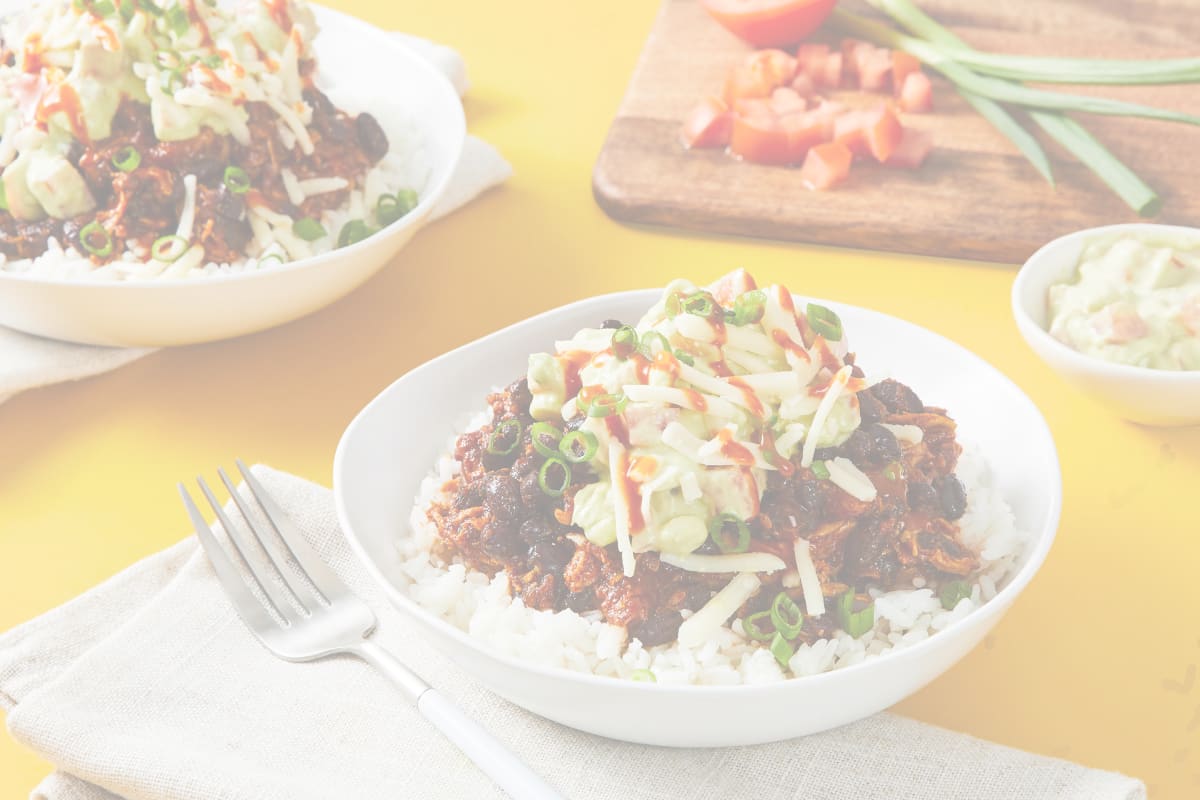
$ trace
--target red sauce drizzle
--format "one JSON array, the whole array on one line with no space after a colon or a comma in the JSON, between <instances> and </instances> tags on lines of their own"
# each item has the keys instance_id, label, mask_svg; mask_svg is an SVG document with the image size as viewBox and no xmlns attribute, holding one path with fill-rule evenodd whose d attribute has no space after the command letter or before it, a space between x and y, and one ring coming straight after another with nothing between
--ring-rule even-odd
<instances>
[{"instance_id":1,"label":"red sauce drizzle","mask_svg":"<svg viewBox=\"0 0 1200 800\"><path fill-rule=\"evenodd\" d=\"M106 51L112 52L116 52L120 50L120 42L115 32L109 26L98 19L93 19L93 25L97 37Z\"/></svg>"},{"instance_id":2,"label":"red sauce drizzle","mask_svg":"<svg viewBox=\"0 0 1200 800\"><path fill-rule=\"evenodd\" d=\"M709 365L716 375L725 378L734 376L726 363L722 359L722 361L711 362Z\"/></svg>"},{"instance_id":3,"label":"red sauce drizzle","mask_svg":"<svg viewBox=\"0 0 1200 800\"><path fill-rule=\"evenodd\" d=\"M563 368L567 397L573 397L580 393L581 383L579 374L582 367L591 361L593 355L586 351L572 351L558 355L557 359Z\"/></svg>"},{"instance_id":4,"label":"red sauce drizzle","mask_svg":"<svg viewBox=\"0 0 1200 800\"><path fill-rule=\"evenodd\" d=\"M717 305L716 310L709 321L715 331L715 338L713 344L719 347L724 345L727 340L727 329L724 317L724 310L721 306Z\"/></svg>"},{"instance_id":5,"label":"red sauce drizzle","mask_svg":"<svg viewBox=\"0 0 1200 800\"><path fill-rule=\"evenodd\" d=\"M626 448L630 447L630 441L628 429L621 415L611 414L603 418L606 426L611 436Z\"/></svg>"},{"instance_id":6,"label":"red sauce drizzle","mask_svg":"<svg viewBox=\"0 0 1200 800\"><path fill-rule=\"evenodd\" d=\"M765 417L765 410L761 401L751 387L741 379L736 377L729 377L726 382L728 383L741 391L745 400L747 406L751 413L760 418Z\"/></svg>"},{"instance_id":7,"label":"red sauce drizzle","mask_svg":"<svg viewBox=\"0 0 1200 800\"><path fill-rule=\"evenodd\" d=\"M764 428L761 432L760 443L765 459L780 472L783 477L791 477L796 469L793 463L779 454L776 448L774 435L770 429Z\"/></svg>"},{"instance_id":8,"label":"red sauce drizzle","mask_svg":"<svg viewBox=\"0 0 1200 800\"><path fill-rule=\"evenodd\" d=\"M654 368L669 375L672 383L678 378L680 370L680 361L671 353L664 350L656 354L653 363Z\"/></svg>"},{"instance_id":9,"label":"red sauce drizzle","mask_svg":"<svg viewBox=\"0 0 1200 800\"><path fill-rule=\"evenodd\" d=\"M265 61L266 57L266 53L251 32L245 32L244 37L254 49L259 61Z\"/></svg>"},{"instance_id":10,"label":"red sauce drizzle","mask_svg":"<svg viewBox=\"0 0 1200 800\"><path fill-rule=\"evenodd\" d=\"M50 88L43 96L38 106L35 119L45 127L50 117L56 113L61 112L65 114L74 135L81 142L86 144L91 143L83 116L80 98L73 87L65 83L60 83Z\"/></svg>"},{"instance_id":11,"label":"red sauce drizzle","mask_svg":"<svg viewBox=\"0 0 1200 800\"><path fill-rule=\"evenodd\" d=\"M817 336L813 345L819 355L822 366L835 372L841 369L844 365L842 361L834 354L825 338L821 336Z\"/></svg>"},{"instance_id":12,"label":"red sauce drizzle","mask_svg":"<svg viewBox=\"0 0 1200 800\"><path fill-rule=\"evenodd\" d=\"M786 332L780 329L777 329L772 332L772 338L777 345L807 362L811 362L811 357L807 350L800 344L794 342Z\"/></svg>"},{"instance_id":13,"label":"red sauce drizzle","mask_svg":"<svg viewBox=\"0 0 1200 800\"><path fill-rule=\"evenodd\" d=\"M640 353L634 353L629 359L634 362L637 378L640 384L648 384L649 380L649 371L652 365L650 360Z\"/></svg>"},{"instance_id":14,"label":"red sauce drizzle","mask_svg":"<svg viewBox=\"0 0 1200 800\"><path fill-rule=\"evenodd\" d=\"M35 74L41 71L45 66L42 58L44 50L41 34L33 33L28 36L22 49L21 64L22 71Z\"/></svg>"},{"instance_id":15,"label":"red sauce drizzle","mask_svg":"<svg viewBox=\"0 0 1200 800\"><path fill-rule=\"evenodd\" d=\"M695 389L687 388L681 389L685 394L692 409L701 412L707 411L708 407L707 401L703 395Z\"/></svg>"},{"instance_id":16,"label":"red sauce drizzle","mask_svg":"<svg viewBox=\"0 0 1200 800\"><path fill-rule=\"evenodd\" d=\"M720 450L721 454L737 465L744 466L753 466L756 462L754 455L749 449L733 440L733 433L727 429L723 429L717 433L722 445Z\"/></svg>"},{"instance_id":17,"label":"red sauce drizzle","mask_svg":"<svg viewBox=\"0 0 1200 800\"><path fill-rule=\"evenodd\" d=\"M294 26L288 10L288 0L266 0L266 5L275 23L286 33L290 33Z\"/></svg>"},{"instance_id":18,"label":"red sauce drizzle","mask_svg":"<svg viewBox=\"0 0 1200 800\"><path fill-rule=\"evenodd\" d=\"M197 64L195 68L199 71L205 82L215 90L222 93L228 94L232 92L232 87L220 78L213 69L204 64Z\"/></svg>"},{"instance_id":19,"label":"red sauce drizzle","mask_svg":"<svg viewBox=\"0 0 1200 800\"><path fill-rule=\"evenodd\" d=\"M780 288L777 293L779 296L779 302L782 309L790 313L795 314L795 309L794 300L790 292Z\"/></svg>"},{"instance_id":20,"label":"red sauce drizzle","mask_svg":"<svg viewBox=\"0 0 1200 800\"><path fill-rule=\"evenodd\" d=\"M188 0L186 6L190 22L200 31L201 37L201 45L205 47L211 47L213 44L211 33L205 21L196 6L196 0ZM283 0L284 4L284 9L283 13L286 15L286 0Z\"/></svg>"}]
</instances>

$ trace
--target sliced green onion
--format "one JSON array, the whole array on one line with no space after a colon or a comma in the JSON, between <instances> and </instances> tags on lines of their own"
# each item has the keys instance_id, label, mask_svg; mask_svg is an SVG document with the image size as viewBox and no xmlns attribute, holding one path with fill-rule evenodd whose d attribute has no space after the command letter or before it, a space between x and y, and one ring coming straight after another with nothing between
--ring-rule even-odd
<instances>
[{"instance_id":1,"label":"sliced green onion","mask_svg":"<svg viewBox=\"0 0 1200 800\"><path fill-rule=\"evenodd\" d=\"M155 0L136 0L138 7L154 16L161 16L164 12Z\"/></svg>"},{"instance_id":2,"label":"sliced green onion","mask_svg":"<svg viewBox=\"0 0 1200 800\"><path fill-rule=\"evenodd\" d=\"M311 218L302 218L295 221L293 225L293 232L297 237L310 242L318 240L327 235L326 229L317 221Z\"/></svg>"},{"instance_id":3,"label":"sliced green onion","mask_svg":"<svg viewBox=\"0 0 1200 800\"><path fill-rule=\"evenodd\" d=\"M671 292L664 300L664 310L668 319L672 319L679 315L683 310L682 308L683 300L681 292Z\"/></svg>"},{"instance_id":4,"label":"sliced green onion","mask_svg":"<svg viewBox=\"0 0 1200 800\"><path fill-rule=\"evenodd\" d=\"M837 599L837 609L840 626L853 638L857 638L874 628L874 606L873 602L865 608L859 611L854 611L855 593L851 588Z\"/></svg>"},{"instance_id":5,"label":"sliced green onion","mask_svg":"<svg viewBox=\"0 0 1200 800\"><path fill-rule=\"evenodd\" d=\"M406 215L418 204L418 196L412 189L402 189L394 195L385 194L380 196L377 202L376 213L377 220L381 226L389 225Z\"/></svg>"},{"instance_id":6,"label":"sliced green onion","mask_svg":"<svg viewBox=\"0 0 1200 800\"><path fill-rule=\"evenodd\" d=\"M531 443L536 451L544 457L558 457L558 446L563 434L561 430L545 422L536 422L530 428Z\"/></svg>"},{"instance_id":7,"label":"sliced green onion","mask_svg":"<svg viewBox=\"0 0 1200 800\"><path fill-rule=\"evenodd\" d=\"M224 170L223 179L224 186L235 194L246 194L250 189L252 184L248 173L243 169L237 166L231 165Z\"/></svg>"},{"instance_id":8,"label":"sliced green onion","mask_svg":"<svg viewBox=\"0 0 1200 800\"><path fill-rule=\"evenodd\" d=\"M101 258L109 256L113 251L114 245L110 233L97 221L93 221L83 227L79 233L79 240L82 247L90 254Z\"/></svg>"},{"instance_id":9,"label":"sliced green onion","mask_svg":"<svg viewBox=\"0 0 1200 800\"><path fill-rule=\"evenodd\" d=\"M735 300L732 319L733 324L740 326L757 323L762 319L765 310L766 294L761 290L752 290L741 295Z\"/></svg>"},{"instance_id":10,"label":"sliced green onion","mask_svg":"<svg viewBox=\"0 0 1200 800\"><path fill-rule=\"evenodd\" d=\"M136 11L136 3L132 0L118 0L118 11L123 21L127 23L131 21Z\"/></svg>"},{"instance_id":11,"label":"sliced green onion","mask_svg":"<svg viewBox=\"0 0 1200 800\"><path fill-rule=\"evenodd\" d=\"M204 65L212 69L220 68L225 63L224 59L220 54L212 53L204 57L201 60Z\"/></svg>"},{"instance_id":12,"label":"sliced green onion","mask_svg":"<svg viewBox=\"0 0 1200 800\"><path fill-rule=\"evenodd\" d=\"M548 458L539 471L538 476L538 484L543 493L551 497L560 497L571 484L572 477L570 466L567 462L560 458ZM556 470L559 474L558 476L552 475Z\"/></svg>"},{"instance_id":13,"label":"sliced green onion","mask_svg":"<svg viewBox=\"0 0 1200 800\"><path fill-rule=\"evenodd\" d=\"M743 553L748 551L751 538L751 532L746 522L735 515L730 513L722 513L711 520L709 524L709 537L721 552L727 554ZM736 530L736 539L731 541L727 533L728 525L734 525Z\"/></svg>"},{"instance_id":14,"label":"sliced green onion","mask_svg":"<svg viewBox=\"0 0 1200 800\"><path fill-rule=\"evenodd\" d=\"M771 611L765 610L750 615L742 620L743 629L748 638L765 643L771 641L776 634Z\"/></svg>"},{"instance_id":15,"label":"sliced green onion","mask_svg":"<svg viewBox=\"0 0 1200 800\"><path fill-rule=\"evenodd\" d=\"M112 161L113 166L123 172L131 172L137 169L141 162L141 155L139 151L132 146L127 145L123 147L114 154Z\"/></svg>"},{"instance_id":16,"label":"sliced green onion","mask_svg":"<svg viewBox=\"0 0 1200 800\"><path fill-rule=\"evenodd\" d=\"M622 393L620 394L601 394L594 397L587 405L586 412L587 416L595 418L602 418L615 414L619 415L623 412L628 402L628 398Z\"/></svg>"},{"instance_id":17,"label":"sliced green onion","mask_svg":"<svg viewBox=\"0 0 1200 800\"><path fill-rule=\"evenodd\" d=\"M92 3L90 9L92 13L100 17L106 17L111 16L116 12L116 8L110 0L98 0Z\"/></svg>"},{"instance_id":18,"label":"sliced green onion","mask_svg":"<svg viewBox=\"0 0 1200 800\"><path fill-rule=\"evenodd\" d=\"M495 426L488 439L487 452L496 455L509 455L517 449L521 442L522 425L518 419L507 419Z\"/></svg>"},{"instance_id":19,"label":"sliced green onion","mask_svg":"<svg viewBox=\"0 0 1200 800\"><path fill-rule=\"evenodd\" d=\"M891 462L885 469L883 474L888 479L894 481L902 479L904 474L903 465L899 462Z\"/></svg>"},{"instance_id":20,"label":"sliced green onion","mask_svg":"<svg viewBox=\"0 0 1200 800\"><path fill-rule=\"evenodd\" d=\"M780 633L776 633L772 639L769 647L770 651L780 666L786 668L795 651L791 644Z\"/></svg>"},{"instance_id":21,"label":"sliced green onion","mask_svg":"<svg viewBox=\"0 0 1200 800\"><path fill-rule=\"evenodd\" d=\"M830 478L830 473L824 461L818 460L814 460L811 466L811 470L816 478L823 480L826 480Z\"/></svg>"},{"instance_id":22,"label":"sliced green onion","mask_svg":"<svg viewBox=\"0 0 1200 800\"><path fill-rule=\"evenodd\" d=\"M337 244L338 248L349 246L359 242L371 236L374 232L372 228L364 221L356 219L348 222L344 225L339 233Z\"/></svg>"},{"instance_id":23,"label":"sliced green onion","mask_svg":"<svg viewBox=\"0 0 1200 800\"><path fill-rule=\"evenodd\" d=\"M164 92L169 93L173 93L177 88L183 84L183 72L181 68L176 67L165 71L160 74L160 85Z\"/></svg>"},{"instance_id":24,"label":"sliced green onion","mask_svg":"<svg viewBox=\"0 0 1200 800\"><path fill-rule=\"evenodd\" d=\"M695 361L692 355L682 350L676 349L674 353L675 358L682 363L694 367Z\"/></svg>"},{"instance_id":25,"label":"sliced green onion","mask_svg":"<svg viewBox=\"0 0 1200 800\"><path fill-rule=\"evenodd\" d=\"M704 318L710 318L716 308L716 304L710 295L705 292L698 292L682 300L682 312Z\"/></svg>"},{"instance_id":26,"label":"sliced green onion","mask_svg":"<svg viewBox=\"0 0 1200 800\"><path fill-rule=\"evenodd\" d=\"M769 613L776 630L787 639L793 639L800 634L804 620L804 615L799 607L786 592L781 591L773 601Z\"/></svg>"},{"instance_id":27,"label":"sliced green onion","mask_svg":"<svg viewBox=\"0 0 1200 800\"><path fill-rule=\"evenodd\" d=\"M650 669L637 669L632 671L631 676L631 680L641 682L645 682L656 683L656 676Z\"/></svg>"},{"instance_id":28,"label":"sliced green onion","mask_svg":"<svg viewBox=\"0 0 1200 800\"><path fill-rule=\"evenodd\" d=\"M637 351L638 345L638 335L636 331L632 326L627 325L623 325L615 330L612 336L612 346L614 354L619 358L626 359L633 355Z\"/></svg>"},{"instance_id":29,"label":"sliced green onion","mask_svg":"<svg viewBox=\"0 0 1200 800\"><path fill-rule=\"evenodd\" d=\"M668 339L661 333L657 331L651 330L642 335L640 340L639 351L648 358L652 358L659 352L671 352L671 347Z\"/></svg>"},{"instance_id":30,"label":"sliced green onion","mask_svg":"<svg viewBox=\"0 0 1200 800\"><path fill-rule=\"evenodd\" d=\"M572 463L582 463L590 461L598 451L599 444L597 439L591 432L575 430L563 436L558 446L559 451L566 460Z\"/></svg>"},{"instance_id":31,"label":"sliced green onion","mask_svg":"<svg viewBox=\"0 0 1200 800\"><path fill-rule=\"evenodd\" d=\"M828 308L817 304L809 303L806 310L807 319L814 332L824 337L828 342L839 342L843 336L843 328L841 320L835 312Z\"/></svg>"},{"instance_id":32,"label":"sliced green onion","mask_svg":"<svg viewBox=\"0 0 1200 800\"><path fill-rule=\"evenodd\" d=\"M939 598L944 609L949 610L953 610L961 600L971 597L972 593L972 588L966 581L956 580L948 583L942 586L939 592Z\"/></svg>"},{"instance_id":33,"label":"sliced green onion","mask_svg":"<svg viewBox=\"0 0 1200 800\"><path fill-rule=\"evenodd\" d=\"M175 5L165 11L165 20L168 28L177 38L185 35L191 27L190 19L186 10L181 5Z\"/></svg>"},{"instance_id":34,"label":"sliced green onion","mask_svg":"<svg viewBox=\"0 0 1200 800\"><path fill-rule=\"evenodd\" d=\"M178 235L167 235L161 237L154 242L151 248L152 259L167 263L172 263L178 260L189 248L189 242Z\"/></svg>"},{"instance_id":35,"label":"sliced green onion","mask_svg":"<svg viewBox=\"0 0 1200 800\"><path fill-rule=\"evenodd\" d=\"M261 257L257 261L257 266L260 268L277 265L281 265L285 263L284 258L277 253L271 253Z\"/></svg>"}]
</instances>

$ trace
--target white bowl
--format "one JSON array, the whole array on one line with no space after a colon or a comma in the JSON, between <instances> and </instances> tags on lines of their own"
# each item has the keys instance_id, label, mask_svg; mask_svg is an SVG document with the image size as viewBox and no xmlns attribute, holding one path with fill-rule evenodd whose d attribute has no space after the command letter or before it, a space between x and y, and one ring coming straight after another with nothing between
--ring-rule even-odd
<instances>
[{"instance_id":1,"label":"white bowl","mask_svg":"<svg viewBox=\"0 0 1200 800\"><path fill-rule=\"evenodd\" d=\"M52 280L0 271L0 324L33 334L83 343L122 346L157 346L185 344L234 337L285 323L324 307L356 288L392 259L422 225L445 190L458 161L465 138L465 123L460 100L447 78L378 28L339 12L315 6L321 31L315 42L321 86L334 82L333 100L353 111L370 110L382 119L393 116L407 120L425 148L431 172L417 208L381 232L353 246L266 270L173 281ZM358 103L342 103L347 89Z\"/></svg>"},{"instance_id":2,"label":"white bowl","mask_svg":"<svg viewBox=\"0 0 1200 800\"><path fill-rule=\"evenodd\" d=\"M724 687L662 685L619 680L534 665L493 653L467 634L423 609L406 596L396 541L408 531L408 518L421 482L447 447L457 422L485 407L485 394L525 373L527 355L609 317L636 321L660 294L648 289L596 297L542 314L458 349L413 370L381 393L351 423L338 446L334 466L334 487L339 518L353 548L394 605L417 620L435 644L481 682L516 704L562 724L612 738L662 746L732 746L779 740L829 729L883 710L930 682L973 648L998 621L1040 567L1053 541L1060 514L1061 482L1056 451L1047 426L1032 402L1009 380L970 352L920 327L871 311L827 302L842 318L851 341L867 374L892 374L912 386L927 403L947 407L959 423L962 439L977 444L991 466L994 481L1012 507L1018 524L1036 537L1017 573L995 598L963 620L913 646L838 671L773 684Z\"/></svg>"},{"instance_id":3,"label":"white bowl","mask_svg":"<svg viewBox=\"0 0 1200 800\"><path fill-rule=\"evenodd\" d=\"M1017 326L1025 340L1040 358L1071 383L1098 398L1126 419L1147 425L1168 426L1200 424L1200 371L1181 372L1124 365L1083 354L1049 335L1047 292L1051 285L1072 279L1085 243L1097 236L1118 233L1182 236L1200 241L1200 229L1144 223L1131 223L1082 230L1051 241L1033 254L1018 273L1012 289L1012 308Z\"/></svg>"}]
</instances>

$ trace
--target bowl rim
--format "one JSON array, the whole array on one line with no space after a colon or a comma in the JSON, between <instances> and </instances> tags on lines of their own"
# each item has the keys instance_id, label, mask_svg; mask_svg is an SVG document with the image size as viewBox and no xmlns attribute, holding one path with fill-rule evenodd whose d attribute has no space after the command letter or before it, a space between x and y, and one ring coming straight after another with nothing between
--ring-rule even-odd
<instances>
[{"instance_id":1,"label":"bowl rim","mask_svg":"<svg viewBox=\"0 0 1200 800\"><path fill-rule=\"evenodd\" d=\"M0 282L61 288L75 287L141 290L177 290L184 287L212 286L252 280L298 272L326 265L331 261L353 256L362 251L404 234L408 229L422 225L445 193L461 160L466 138L466 121L460 97L448 78L424 59L379 27L346 13L322 4L310 3L320 15L336 19L338 25L357 28L356 34L364 36L401 58L438 92L452 99L453 137L457 144L450 149L456 154L440 180L425 191L412 211L372 236L350 245L262 270L221 273L191 280L178 281L154 279L116 280L85 277L65 279L50 278L0 269Z\"/></svg>"},{"instance_id":2,"label":"bowl rim","mask_svg":"<svg viewBox=\"0 0 1200 800\"><path fill-rule=\"evenodd\" d=\"M1036 321L1027 308L1023 297L1034 281L1043 278L1054 263L1048 257L1049 251L1066 243L1124 231L1152 230L1178 233L1195 237L1200 247L1200 228L1181 225L1170 225L1154 223L1121 223L1078 230L1056 238L1046 243L1031 255L1017 272L1010 293L1012 313L1019 329L1031 347L1044 361L1048 360L1044 348L1055 358L1069 363L1073 369L1090 372L1117 379L1151 380L1174 385L1200 385L1200 370L1166 370L1118 363L1081 352L1052 336L1044 326Z\"/></svg>"},{"instance_id":3,"label":"bowl rim","mask_svg":"<svg viewBox=\"0 0 1200 800\"><path fill-rule=\"evenodd\" d=\"M800 295L792 296L836 308L849 308L938 339L979 368L989 371L1033 414L1037 424L1028 440L1037 444L1036 458L1048 460L1053 477L1049 488L1049 508L1038 526L1029 531L1036 536L1022 565L997 595L963 618L921 642L836 670L764 684L743 684L726 686L662 684L624 680L534 663L495 651L464 631L423 608L387 579L351 526L344 492L347 451L378 406L409 376L436 369L470 349L477 348L518 328L560 316L582 314L584 309L641 296L660 295L661 287L610 293L582 299L534 315L455 348L404 373L375 396L351 421L337 444L333 467L333 490L338 520L352 551L391 603L414 617L416 621L430 627L476 653L518 671L583 687L684 695L743 696L780 691L782 687L814 687L894 668L922 657L924 653L948 640L940 638L949 631L963 632L1005 612L1041 568L1055 540L1061 517L1063 492L1061 466L1050 428L1037 406L1010 378L979 356L946 337L908 321L872 309Z\"/></svg>"}]
</instances>

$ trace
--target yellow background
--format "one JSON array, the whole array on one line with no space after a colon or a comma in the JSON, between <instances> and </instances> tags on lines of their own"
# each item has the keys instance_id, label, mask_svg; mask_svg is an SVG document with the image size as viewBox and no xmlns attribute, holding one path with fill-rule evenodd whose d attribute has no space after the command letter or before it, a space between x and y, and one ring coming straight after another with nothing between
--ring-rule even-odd
<instances>
[{"instance_id":1,"label":"yellow background","mask_svg":"<svg viewBox=\"0 0 1200 800\"><path fill-rule=\"evenodd\" d=\"M804 293L872 307L920 323L969 347L1013 378L1041 406L1058 440L1065 479L1065 509L1060 535L1045 567L987 642L933 685L898 707L901 713L1000 742L1143 777L1155 798L1200 797L1199 590L1194 578L1200 553L1200 430L1151 430L1126 424L1058 380L1019 340L1008 311L1011 268L634 229L609 221L591 200L590 171L656 10L647 0L400 3L352 0L333 4L386 28L403 29L452 44L468 58L473 87L466 105L471 130L497 144L517 169L511 183L425 231L368 287L306 320L241 340L161 352L102 378L27 393L0 407L0 631L62 603L124 567L182 537L188 531L173 483L241 456L328 483L337 438L358 409L396 377L429 358L527 315L596 293L658 285L681 274L703 282L739 265ZM23 798L50 767L0 735L0 798Z\"/></svg>"}]
</instances>

